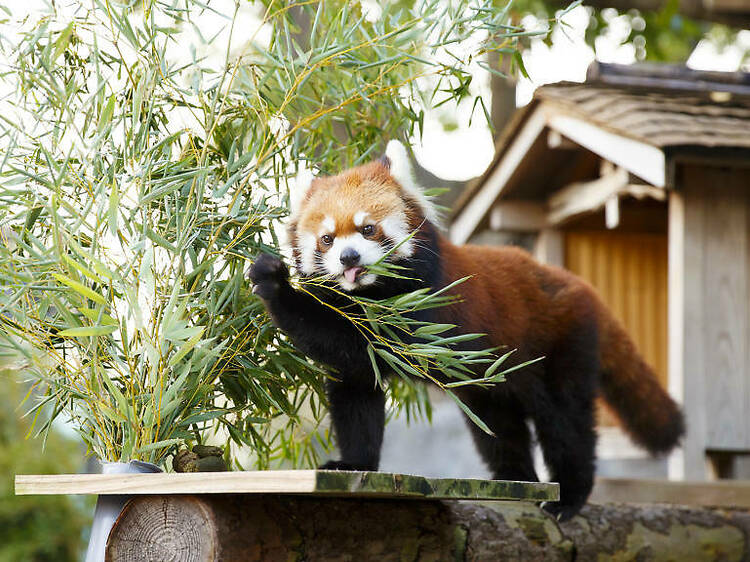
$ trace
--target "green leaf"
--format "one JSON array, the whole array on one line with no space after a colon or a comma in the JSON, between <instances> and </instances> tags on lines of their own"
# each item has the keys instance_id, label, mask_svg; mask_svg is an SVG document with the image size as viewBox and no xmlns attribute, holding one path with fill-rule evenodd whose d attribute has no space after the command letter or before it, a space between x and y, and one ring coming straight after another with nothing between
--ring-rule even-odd
<instances>
[{"instance_id":1,"label":"green leaf","mask_svg":"<svg viewBox=\"0 0 750 562\"><path fill-rule=\"evenodd\" d=\"M113 235L116 235L118 227L118 208L120 199L119 196L119 191L117 181L112 181L112 186L109 199L108 214L108 224L110 231Z\"/></svg>"},{"instance_id":2,"label":"green leaf","mask_svg":"<svg viewBox=\"0 0 750 562\"><path fill-rule=\"evenodd\" d=\"M70 22L66 28L61 33L58 38L55 42L54 47L55 47L52 56L52 62L56 61L61 54L66 50L70 42L70 40L74 27L74 22Z\"/></svg>"},{"instance_id":3,"label":"green leaf","mask_svg":"<svg viewBox=\"0 0 750 562\"><path fill-rule=\"evenodd\" d=\"M107 128L111 121L113 116L115 104L115 97L113 93L109 98L107 102L100 115L99 122L97 128L97 134L100 134Z\"/></svg>"},{"instance_id":4,"label":"green leaf","mask_svg":"<svg viewBox=\"0 0 750 562\"><path fill-rule=\"evenodd\" d=\"M483 421L473 412L470 409L464 402L460 400L456 394L450 390L446 389L445 392L459 407L475 425L481 429L486 433L490 435L495 436L495 435Z\"/></svg>"},{"instance_id":5,"label":"green leaf","mask_svg":"<svg viewBox=\"0 0 750 562\"><path fill-rule=\"evenodd\" d=\"M83 307L79 307L78 309L80 313L93 322L100 322L106 325L117 325L118 323L115 319L98 309L87 308Z\"/></svg>"},{"instance_id":6,"label":"green leaf","mask_svg":"<svg viewBox=\"0 0 750 562\"><path fill-rule=\"evenodd\" d=\"M118 326L114 325L106 325L102 326L88 326L71 328L60 331L57 335L68 337L77 337L96 336L107 335L118 329Z\"/></svg>"},{"instance_id":7,"label":"green leaf","mask_svg":"<svg viewBox=\"0 0 750 562\"><path fill-rule=\"evenodd\" d=\"M456 327L456 325L452 324L427 324L429 325L422 326L415 330L414 335L417 337L419 337L438 334L447 331Z\"/></svg>"},{"instance_id":8,"label":"green leaf","mask_svg":"<svg viewBox=\"0 0 750 562\"><path fill-rule=\"evenodd\" d=\"M201 327L200 331L192 337L184 344L180 348L177 353L175 353L169 361L169 365L172 366L176 365L180 361L200 342L205 329Z\"/></svg>"},{"instance_id":9,"label":"green leaf","mask_svg":"<svg viewBox=\"0 0 750 562\"><path fill-rule=\"evenodd\" d=\"M71 288L83 296L103 305L108 304L105 298L91 289L80 283L62 274L53 273L52 276L61 283Z\"/></svg>"}]
</instances>

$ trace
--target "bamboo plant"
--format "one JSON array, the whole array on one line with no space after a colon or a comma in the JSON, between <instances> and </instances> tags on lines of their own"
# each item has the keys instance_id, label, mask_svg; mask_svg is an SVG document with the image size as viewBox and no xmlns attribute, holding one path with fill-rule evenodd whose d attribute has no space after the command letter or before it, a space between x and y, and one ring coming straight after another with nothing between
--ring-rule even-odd
<instances>
[{"instance_id":1,"label":"bamboo plant","mask_svg":"<svg viewBox=\"0 0 750 562\"><path fill-rule=\"evenodd\" d=\"M138 459L161 463L182 443L218 439L253 452L251 462L260 469L282 461L294 466L315 465L317 450L328 445L328 434L318 428L324 415L323 370L300 354L272 325L245 278L247 268L259 251L280 252L279 228L288 212L288 182L302 164L330 173L375 157L389 138L420 133L426 109L446 104L472 103L479 117L486 107L470 86L475 72L492 56L516 57L515 40L530 33L509 25L506 11L485 0L424 0L363 5L346 1L260 2L177 0L93 0L63 8L52 3L47 14L24 17L9 9L0 46L6 90L0 115L0 328L3 349L23 355L23 374L32 384L26 411L36 419L36 432L45 433L56 418L71 422L94 456L111 461ZM456 376L442 388L453 396L450 385L494 383L502 379L501 362L491 351L459 352L442 334L449 326L413 325L406 314L417 307L448 305L450 298L424 291L381 302L360 301L365 314L352 318L372 340L371 353L383 356L399 375L388 388L396 407L428 413L426 394L408 378L426 378L435 366ZM485 363L486 376L472 383L466 364ZM416 331L426 339L423 344L401 344L402 331Z\"/></svg>"}]
</instances>

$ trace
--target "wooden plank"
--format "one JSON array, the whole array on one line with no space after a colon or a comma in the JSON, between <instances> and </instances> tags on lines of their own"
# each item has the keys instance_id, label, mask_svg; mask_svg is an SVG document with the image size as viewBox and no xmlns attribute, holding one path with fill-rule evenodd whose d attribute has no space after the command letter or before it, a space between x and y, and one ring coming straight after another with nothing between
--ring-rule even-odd
<instances>
[{"instance_id":1,"label":"wooden plank","mask_svg":"<svg viewBox=\"0 0 750 562\"><path fill-rule=\"evenodd\" d=\"M535 110L525 123L502 158L494 168L480 189L470 200L453 221L450 227L450 238L453 243L462 244L469 240L507 184L512 175L523 160L534 143L544 130L546 123L546 118L540 110Z\"/></svg>"},{"instance_id":2,"label":"wooden plank","mask_svg":"<svg viewBox=\"0 0 750 562\"><path fill-rule=\"evenodd\" d=\"M539 232L535 243L533 253L536 259L542 263L563 267L565 259L564 238L562 232L556 229L546 228Z\"/></svg>"},{"instance_id":3,"label":"wooden plank","mask_svg":"<svg viewBox=\"0 0 750 562\"><path fill-rule=\"evenodd\" d=\"M616 134L584 120L571 116L558 114L550 116L548 120L549 127L604 158L620 166L653 185L659 187L665 187L666 158L662 150L654 146Z\"/></svg>"},{"instance_id":4,"label":"wooden plank","mask_svg":"<svg viewBox=\"0 0 750 562\"><path fill-rule=\"evenodd\" d=\"M746 382L749 371L744 351L748 340L747 317L748 292L747 287L747 197L744 186L733 185L734 171L726 168L701 167L691 172L689 181L706 193L704 245L705 263L703 295L705 322L703 338L706 359L704 376L711 382L706 388L705 407L707 412L706 445L708 449L741 450L747 448L748 441L745 423L737 423L747 417L745 406Z\"/></svg>"},{"instance_id":5,"label":"wooden plank","mask_svg":"<svg viewBox=\"0 0 750 562\"><path fill-rule=\"evenodd\" d=\"M669 456L669 479L706 480L705 456L706 426L705 392L706 386L703 332L705 323L704 312L704 243L704 215L706 204L700 186L684 185L682 191L669 191L669 227L668 318L669 334L668 341L669 391L673 398L682 405L688 430L682 441L682 446Z\"/></svg>"},{"instance_id":6,"label":"wooden plank","mask_svg":"<svg viewBox=\"0 0 750 562\"><path fill-rule=\"evenodd\" d=\"M551 501L559 499L559 485L555 483L539 483L470 479L432 478L410 475L374 472L327 471L319 470L217 472L203 473L102 474L26 475L16 475L15 492L20 495L94 494L98 495L119 494L133 495L154 494L197 494L256 493L383 497L405 497L429 499L445 499Z\"/></svg>"},{"instance_id":7,"label":"wooden plank","mask_svg":"<svg viewBox=\"0 0 750 562\"><path fill-rule=\"evenodd\" d=\"M545 205L541 203L528 201L501 201L493 207L490 213L489 222L490 229L496 231L534 232L543 229L547 227L547 210Z\"/></svg>"},{"instance_id":8,"label":"wooden plank","mask_svg":"<svg viewBox=\"0 0 750 562\"><path fill-rule=\"evenodd\" d=\"M590 503L664 503L682 505L694 505L750 508L750 481L693 482L643 479L629 479L597 478L591 495L589 499Z\"/></svg>"},{"instance_id":9,"label":"wooden plank","mask_svg":"<svg viewBox=\"0 0 750 562\"><path fill-rule=\"evenodd\" d=\"M654 369L663 387L667 387L667 362L664 350L667 346L666 329L667 305L666 301L667 237L660 233L637 233L625 231L583 230L570 230L565 232L565 267L592 284L617 319L621 321L642 355Z\"/></svg>"},{"instance_id":10,"label":"wooden plank","mask_svg":"<svg viewBox=\"0 0 750 562\"><path fill-rule=\"evenodd\" d=\"M570 220L577 216L597 210L603 207L607 201L627 185L629 178L628 172L623 168L619 168L592 181L574 183L565 187L551 195L548 200L549 211L548 220L551 225L558 225Z\"/></svg>"}]
</instances>

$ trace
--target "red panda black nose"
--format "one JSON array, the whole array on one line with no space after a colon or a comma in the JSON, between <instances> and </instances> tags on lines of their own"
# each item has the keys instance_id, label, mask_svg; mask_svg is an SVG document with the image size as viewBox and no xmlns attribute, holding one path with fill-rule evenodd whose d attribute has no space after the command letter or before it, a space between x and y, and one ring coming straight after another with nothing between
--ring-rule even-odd
<instances>
[{"instance_id":1,"label":"red panda black nose","mask_svg":"<svg viewBox=\"0 0 750 562\"><path fill-rule=\"evenodd\" d=\"M359 263L360 259L360 254L353 248L345 248L342 252L340 256L340 262L346 267L351 267L355 266Z\"/></svg>"}]
</instances>

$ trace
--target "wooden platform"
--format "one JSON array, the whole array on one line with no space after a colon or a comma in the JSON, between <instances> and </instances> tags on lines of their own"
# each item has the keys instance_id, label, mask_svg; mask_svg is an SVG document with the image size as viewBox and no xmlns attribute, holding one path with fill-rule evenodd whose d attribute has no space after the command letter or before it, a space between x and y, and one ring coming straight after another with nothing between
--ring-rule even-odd
<instances>
[{"instance_id":1,"label":"wooden platform","mask_svg":"<svg viewBox=\"0 0 750 562\"><path fill-rule=\"evenodd\" d=\"M107 474L30 475L15 475L15 494L20 495L92 494L158 495L171 494L305 494L327 496L391 497L425 499L552 501L559 499L559 486L555 483L540 483L467 479L435 478L390 473L306 470L282 471L212 472L196 473Z\"/></svg>"},{"instance_id":2,"label":"wooden platform","mask_svg":"<svg viewBox=\"0 0 750 562\"><path fill-rule=\"evenodd\" d=\"M667 504L741 508L750 509L750 480L727 480L706 482L686 481L673 481L649 479L633 479L597 478L589 502L594 503L632 503L651 504L656 503Z\"/></svg>"}]
</instances>

